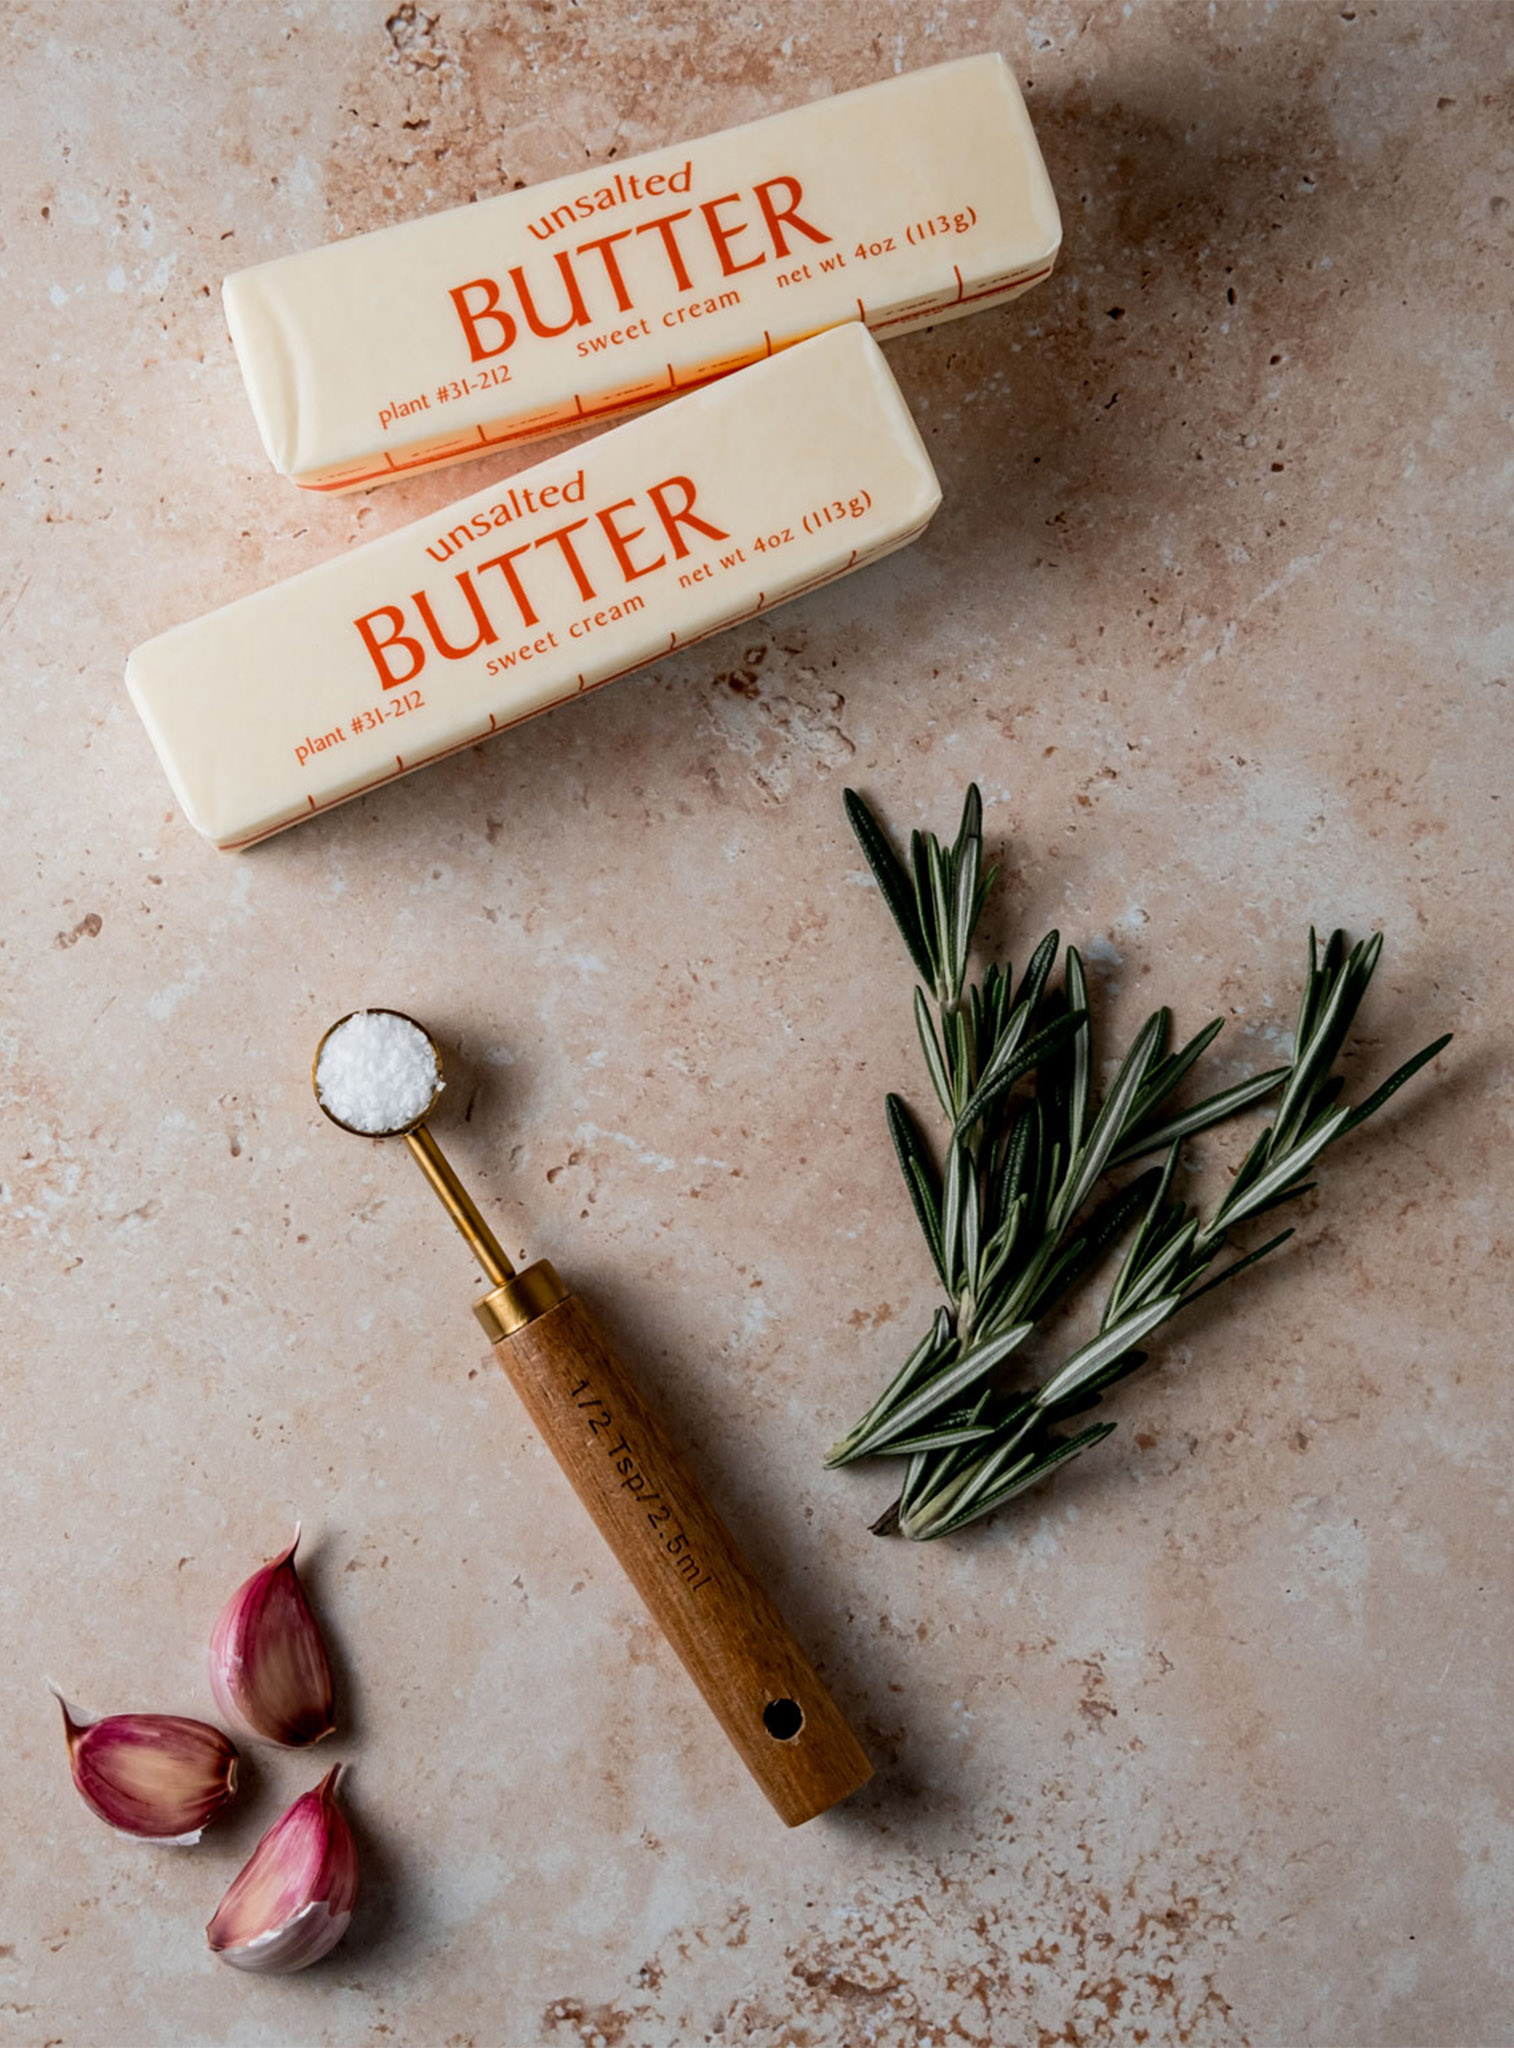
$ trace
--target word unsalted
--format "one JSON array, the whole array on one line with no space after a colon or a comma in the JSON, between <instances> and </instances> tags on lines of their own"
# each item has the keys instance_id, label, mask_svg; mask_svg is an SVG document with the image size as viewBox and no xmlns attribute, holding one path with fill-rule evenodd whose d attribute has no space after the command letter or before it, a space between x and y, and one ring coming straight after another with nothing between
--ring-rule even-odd
<instances>
[{"instance_id":1,"label":"word unsalted","mask_svg":"<svg viewBox=\"0 0 1514 2048\"><path fill-rule=\"evenodd\" d=\"M241 848L878 558L920 534L939 504L939 487L918 434L875 341L856 323L828 331L443 511L154 639L130 655L126 683L190 824L223 849Z\"/></svg>"}]
</instances>

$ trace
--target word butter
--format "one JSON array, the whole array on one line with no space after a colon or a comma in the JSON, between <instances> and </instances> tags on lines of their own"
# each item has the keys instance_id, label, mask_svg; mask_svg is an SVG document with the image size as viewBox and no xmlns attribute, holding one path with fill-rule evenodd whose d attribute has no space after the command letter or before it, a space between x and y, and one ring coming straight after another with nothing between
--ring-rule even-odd
<instances>
[{"instance_id":1,"label":"word butter","mask_svg":"<svg viewBox=\"0 0 1514 2048\"><path fill-rule=\"evenodd\" d=\"M347 491L647 405L714 379L832 325L859 319L878 334L895 334L1008 299L1049 273L1061 236L1055 201L1019 90L1001 57L986 54L889 80L704 139L260 265L225 281L225 310L263 443L277 469L312 490Z\"/></svg>"},{"instance_id":2,"label":"word butter","mask_svg":"<svg viewBox=\"0 0 1514 2048\"><path fill-rule=\"evenodd\" d=\"M830 331L409 526L144 644L129 657L126 682L189 821L222 848L239 848L834 578L915 538L936 511L940 490L917 432L878 347L856 322Z\"/></svg>"}]
</instances>

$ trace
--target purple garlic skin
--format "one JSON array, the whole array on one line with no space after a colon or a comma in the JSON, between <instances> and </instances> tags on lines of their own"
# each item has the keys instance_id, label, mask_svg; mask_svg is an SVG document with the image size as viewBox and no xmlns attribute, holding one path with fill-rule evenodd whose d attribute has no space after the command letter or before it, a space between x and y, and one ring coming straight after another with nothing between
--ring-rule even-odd
<instances>
[{"instance_id":1,"label":"purple garlic skin","mask_svg":"<svg viewBox=\"0 0 1514 2048\"><path fill-rule=\"evenodd\" d=\"M265 1835L227 1891L206 1930L209 1947L223 1962L254 1973L281 1974L299 1970L323 1958L345 1934L359 1890L356 1847L347 1821L335 1804L334 1792L342 1767L336 1766L319 1785L296 1801Z\"/></svg>"},{"instance_id":2,"label":"purple garlic skin","mask_svg":"<svg viewBox=\"0 0 1514 2048\"><path fill-rule=\"evenodd\" d=\"M161 1714L119 1714L91 1722L77 1720L67 1702L60 1696L73 1780L83 1800L101 1820L134 1839L188 1845L197 1841L203 1829L235 1795L238 1751L219 1730L196 1720Z\"/></svg>"},{"instance_id":3,"label":"purple garlic skin","mask_svg":"<svg viewBox=\"0 0 1514 2048\"><path fill-rule=\"evenodd\" d=\"M288 1549L251 1576L228 1601L215 1626L210 1647L210 1682L217 1704L234 1726L256 1739L288 1747L301 1747L325 1738L335 1727L331 1668L320 1631L295 1569L294 1558L299 1539L299 1529Z\"/></svg>"}]
</instances>

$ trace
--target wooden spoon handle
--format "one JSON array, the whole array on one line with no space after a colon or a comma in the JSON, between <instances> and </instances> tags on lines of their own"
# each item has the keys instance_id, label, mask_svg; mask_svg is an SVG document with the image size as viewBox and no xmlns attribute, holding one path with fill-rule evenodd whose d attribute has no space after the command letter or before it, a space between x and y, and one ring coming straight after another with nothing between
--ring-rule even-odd
<instances>
[{"instance_id":1,"label":"wooden spoon handle","mask_svg":"<svg viewBox=\"0 0 1514 2048\"><path fill-rule=\"evenodd\" d=\"M606 1346L590 1314L569 1294L496 1342L496 1353L541 1435L753 1776L785 1823L795 1827L837 1803L870 1779L871 1766L842 1714L666 1435Z\"/></svg>"}]
</instances>

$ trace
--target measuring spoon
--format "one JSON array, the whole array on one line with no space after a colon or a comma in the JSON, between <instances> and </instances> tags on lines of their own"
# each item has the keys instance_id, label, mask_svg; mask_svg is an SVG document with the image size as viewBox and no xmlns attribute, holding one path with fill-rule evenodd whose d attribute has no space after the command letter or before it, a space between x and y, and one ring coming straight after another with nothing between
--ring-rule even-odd
<instances>
[{"instance_id":1,"label":"measuring spoon","mask_svg":"<svg viewBox=\"0 0 1514 2048\"><path fill-rule=\"evenodd\" d=\"M356 1135L402 1137L491 1284L473 1310L535 1426L751 1774L785 1823L796 1827L845 1798L869 1779L873 1769L844 1717L673 1445L607 1346L588 1312L545 1259L517 1272L446 1158L426 1122L443 1090L442 1056L433 1038L415 1020L398 1011L357 1011L339 1020L322 1036L311 1070L317 1101L329 1120ZM362 1129L337 1115L321 1089L322 1060L340 1032L366 1015L397 1018L414 1032L413 1055L428 1049L435 1063L435 1085L418 1113L381 1130Z\"/></svg>"}]
</instances>

